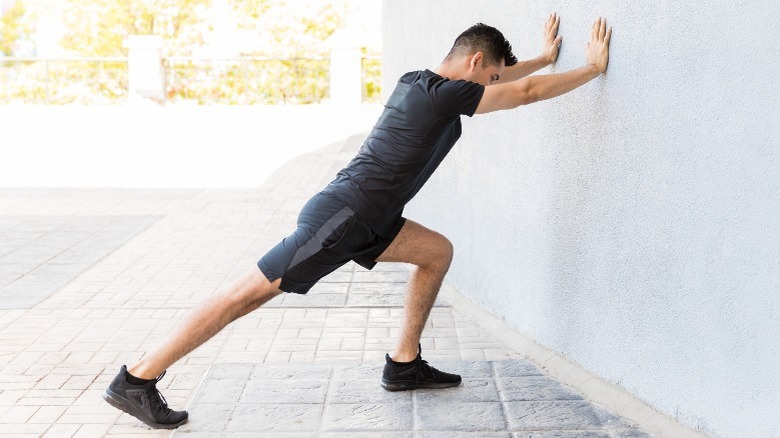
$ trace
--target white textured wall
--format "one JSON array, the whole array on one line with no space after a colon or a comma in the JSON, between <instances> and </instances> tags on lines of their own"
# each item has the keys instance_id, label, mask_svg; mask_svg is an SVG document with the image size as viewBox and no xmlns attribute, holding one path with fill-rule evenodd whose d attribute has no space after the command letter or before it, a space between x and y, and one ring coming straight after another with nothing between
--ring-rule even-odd
<instances>
[{"instance_id":1,"label":"white textured wall","mask_svg":"<svg viewBox=\"0 0 780 438\"><path fill-rule=\"evenodd\" d=\"M402 71L436 67L458 33L479 20L502 29L520 58L532 58L540 51L543 21L551 10L560 13L563 44L557 65L539 73L565 71L584 64L584 48L593 19L602 14L614 28L608 74L567 95L511 111L464 119L464 136L408 210L406 215L446 234L455 243L456 257L448 282L523 333L623 388L685 424L718 437L780 437L780 77L780 7L777 0L751 2L601 1L425 1L385 0L384 9L385 90L389 92Z\"/></svg>"}]
</instances>

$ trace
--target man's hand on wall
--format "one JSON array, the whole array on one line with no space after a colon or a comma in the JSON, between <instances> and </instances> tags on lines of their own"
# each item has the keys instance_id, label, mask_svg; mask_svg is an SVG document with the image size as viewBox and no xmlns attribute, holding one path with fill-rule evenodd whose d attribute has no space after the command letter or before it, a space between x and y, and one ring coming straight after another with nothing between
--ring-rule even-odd
<instances>
[{"instance_id":1,"label":"man's hand on wall","mask_svg":"<svg viewBox=\"0 0 780 438\"><path fill-rule=\"evenodd\" d=\"M561 46L562 37L558 35L558 31L560 19L556 13L551 13L545 24L544 44L542 56L550 65L556 62L559 52L560 44Z\"/></svg>"},{"instance_id":2,"label":"man's hand on wall","mask_svg":"<svg viewBox=\"0 0 780 438\"><path fill-rule=\"evenodd\" d=\"M525 73L538 70L538 66L549 60L543 56L530 61L520 62L505 69L500 82L487 86L476 110L477 114L508 109L556 97L569 92L597 77L606 70L608 61L608 51L612 28L606 29L606 21L599 17L593 25L591 39L586 49L587 65L567 72L547 75L524 76ZM546 24L545 53L557 58L561 37L556 36L559 23L557 14L551 14Z\"/></svg>"},{"instance_id":3,"label":"man's hand on wall","mask_svg":"<svg viewBox=\"0 0 780 438\"><path fill-rule=\"evenodd\" d=\"M599 18L593 23L590 43L588 42L586 51L587 63L595 67L602 73L606 71L608 63L609 48L609 44L612 32L612 28L606 29L606 19Z\"/></svg>"}]
</instances>

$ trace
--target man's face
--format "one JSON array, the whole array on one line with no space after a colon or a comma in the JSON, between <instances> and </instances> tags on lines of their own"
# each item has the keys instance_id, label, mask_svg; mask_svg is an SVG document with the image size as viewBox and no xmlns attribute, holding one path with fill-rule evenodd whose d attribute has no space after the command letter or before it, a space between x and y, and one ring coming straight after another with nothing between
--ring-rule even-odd
<instances>
[{"instance_id":1,"label":"man's face","mask_svg":"<svg viewBox=\"0 0 780 438\"><path fill-rule=\"evenodd\" d=\"M505 61L502 59L499 65L492 65L488 63L484 63L481 59L477 64L472 63L467 79L468 80L487 86L492 84L499 80L500 76L503 72L505 67Z\"/></svg>"}]
</instances>

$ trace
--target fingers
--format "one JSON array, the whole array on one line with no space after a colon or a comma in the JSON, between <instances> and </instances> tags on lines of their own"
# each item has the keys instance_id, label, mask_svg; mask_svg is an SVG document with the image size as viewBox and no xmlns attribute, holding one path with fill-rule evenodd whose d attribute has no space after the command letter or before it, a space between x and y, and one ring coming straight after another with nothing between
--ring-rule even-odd
<instances>
[{"instance_id":1,"label":"fingers","mask_svg":"<svg viewBox=\"0 0 780 438\"><path fill-rule=\"evenodd\" d=\"M606 33L606 20L604 19L600 19L599 39L599 41L603 41L605 37Z\"/></svg>"},{"instance_id":2,"label":"fingers","mask_svg":"<svg viewBox=\"0 0 780 438\"><path fill-rule=\"evenodd\" d=\"M551 32L557 33L560 20L560 18L556 13L552 13L548 16L548 20L546 22L545 27L546 31Z\"/></svg>"},{"instance_id":3,"label":"fingers","mask_svg":"<svg viewBox=\"0 0 780 438\"><path fill-rule=\"evenodd\" d=\"M600 42L604 41L608 43L611 36L612 28L607 29L606 24L606 19L599 17L594 21L592 28L591 40Z\"/></svg>"},{"instance_id":4,"label":"fingers","mask_svg":"<svg viewBox=\"0 0 780 438\"><path fill-rule=\"evenodd\" d=\"M612 33L612 27L607 28L606 23L606 19L601 17L597 17L592 26L591 37L591 42L604 43L609 45ZM551 44L555 47L560 47L562 39L561 36L557 35L560 23L560 17L554 12L549 14L548 18L545 24L545 28L547 32L546 40L547 44Z\"/></svg>"}]
</instances>

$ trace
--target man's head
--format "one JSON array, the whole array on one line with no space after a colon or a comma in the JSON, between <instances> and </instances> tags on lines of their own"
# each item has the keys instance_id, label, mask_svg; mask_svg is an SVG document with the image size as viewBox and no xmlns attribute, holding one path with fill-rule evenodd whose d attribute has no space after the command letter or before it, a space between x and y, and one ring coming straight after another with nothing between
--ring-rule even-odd
<instances>
[{"instance_id":1,"label":"man's head","mask_svg":"<svg viewBox=\"0 0 780 438\"><path fill-rule=\"evenodd\" d=\"M512 52L510 43L506 40L502 33L495 28L479 22L465 31L458 36L444 62L450 65L458 70L457 79L465 79L488 85L497 79L505 66L511 66L517 63L517 59Z\"/></svg>"}]
</instances>

